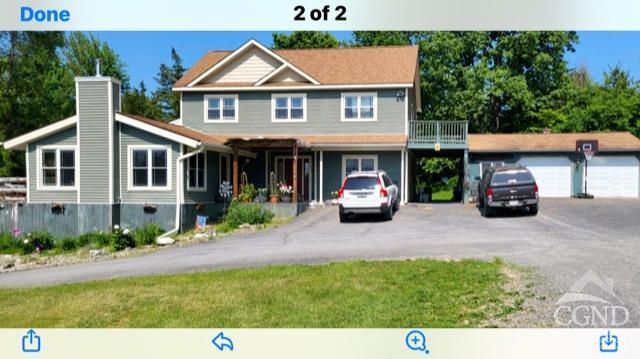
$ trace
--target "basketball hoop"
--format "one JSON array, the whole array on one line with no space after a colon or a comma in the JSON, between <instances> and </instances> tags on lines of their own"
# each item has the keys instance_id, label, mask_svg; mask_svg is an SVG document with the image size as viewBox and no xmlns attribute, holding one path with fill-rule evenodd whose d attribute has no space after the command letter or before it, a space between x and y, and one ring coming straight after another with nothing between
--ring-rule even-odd
<instances>
[{"instance_id":1,"label":"basketball hoop","mask_svg":"<svg viewBox=\"0 0 640 359\"><path fill-rule=\"evenodd\" d=\"M594 155L595 155L595 151L591 150L584 150L583 153L587 161L591 160Z\"/></svg>"}]
</instances>

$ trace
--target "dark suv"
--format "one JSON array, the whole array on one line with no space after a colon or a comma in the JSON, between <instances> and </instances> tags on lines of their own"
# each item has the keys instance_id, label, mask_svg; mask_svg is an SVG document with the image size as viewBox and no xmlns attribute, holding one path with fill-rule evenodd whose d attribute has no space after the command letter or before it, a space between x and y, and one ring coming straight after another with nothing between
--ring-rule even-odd
<instances>
[{"instance_id":1,"label":"dark suv","mask_svg":"<svg viewBox=\"0 0 640 359\"><path fill-rule=\"evenodd\" d=\"M537 215L539 202L538 191L538 187L532 174L527 168L520 166L504 166L500 167L492 167L485 170L479 183L478 190L479 207L484 217L492 216L497 208L528 209L529 213L533 215Z\"/></svg>"}]
</instances>

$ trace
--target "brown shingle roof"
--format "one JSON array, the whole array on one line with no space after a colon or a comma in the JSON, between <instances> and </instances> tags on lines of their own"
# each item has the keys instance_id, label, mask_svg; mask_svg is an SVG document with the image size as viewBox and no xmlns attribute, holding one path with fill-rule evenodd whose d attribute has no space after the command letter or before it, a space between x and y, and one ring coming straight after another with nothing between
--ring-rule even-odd
<instances>
[{"instance_id":1,"label":"brown shingle roof","mask_svg":"<svg viewBox=\"0 0 640 359\"><path fill-rule=\"evenodd\" d=\"M324 85L373 84L413 83L415 79L418 54L418 46L389 46L387 47L364 47L317 49L272 50L279 56ZM175 83L173 87L184 87L224 58L232 53L232 51L214 51L206 54L187 71L184 76Z\"/></svg>"},{"instance_id":2,"label":"brown shingle roof","mask_svg":"<svg viewBox=\"0 0 640 359\"><path fill-rule=\"evenodd\" d=\"M142 116L130 114L122 113L122 115L136 120L174 133L195 140L205 143L222 145L226 141L226 137L204 133L184 126L172 124L150 119Z\"/></svg>"},{"instance_id":3,"label":"brown shingle roof","mask_svg":"<svg viewBox=\"0 0 640 359\"><path fill-rule=\"evenodd\" d=\"M564 133L542 134L468 134L469 152L550 152L554 151L563 152L571 152L575 151L576 140L591 139L597 139L599 142L599 150L604 152L609 151L615 152L630 151L640 151L640 140L632 134L628 132L603 132L599 133Z\"/></svg>"}]
</instances>

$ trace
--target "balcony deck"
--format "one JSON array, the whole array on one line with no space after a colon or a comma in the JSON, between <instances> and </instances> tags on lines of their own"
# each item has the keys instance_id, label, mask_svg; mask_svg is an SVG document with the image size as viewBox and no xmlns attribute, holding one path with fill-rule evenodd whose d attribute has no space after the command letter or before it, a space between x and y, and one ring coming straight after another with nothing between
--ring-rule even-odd
<instances>
[{"instance_id":1,"label":"balcony deck","mask_svg":"<svg viewBox=\"0 0 640 359\"><path fill-rule=\"evenodd\" d=\"M414 149L436 149L436 145L441 149L468 149L468 121L427 121L415 120L409 122L409 136L408 147Z\"/></svg>"}]
</instances>

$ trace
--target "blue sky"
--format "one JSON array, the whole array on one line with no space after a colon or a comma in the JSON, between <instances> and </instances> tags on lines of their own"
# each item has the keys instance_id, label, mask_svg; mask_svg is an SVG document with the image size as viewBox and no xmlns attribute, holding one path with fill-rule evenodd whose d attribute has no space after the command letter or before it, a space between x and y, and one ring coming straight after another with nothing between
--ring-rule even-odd
<instances>
[{"instance_id":1,"label":"blue sky","mask_svg":"<svg viewBox=\"0 0 640 359\"><path fill-rule=\"evenodd\" d=\"M93 32L99 38L108 42L120 55L127 65L127 69L131 77L131 83L136 86L142 79L150 90L155 89L156 85L154 79L161 62L170 63L170 47L175 47L182 58L186 67L190 67L194 63L206 52L212 50L231 50L241 46L248 38L253 38L266 45L271 45L271 32ZM567 54L567 60L571 68L585 65L593 76L599 81L602 77L602 73L617 64L630 71L634 78L640 79L640 32L579 32L580 42L576 47L576 52ZM351 32L333 32L339 40L351 40Z\"/></svg>"}]
</instances>

